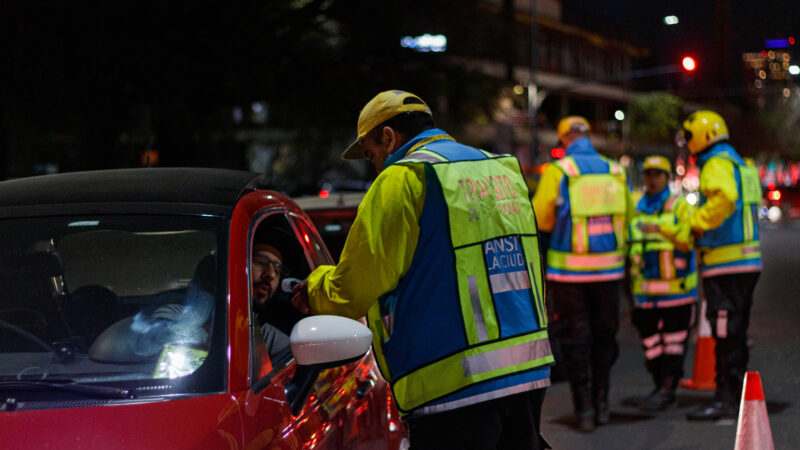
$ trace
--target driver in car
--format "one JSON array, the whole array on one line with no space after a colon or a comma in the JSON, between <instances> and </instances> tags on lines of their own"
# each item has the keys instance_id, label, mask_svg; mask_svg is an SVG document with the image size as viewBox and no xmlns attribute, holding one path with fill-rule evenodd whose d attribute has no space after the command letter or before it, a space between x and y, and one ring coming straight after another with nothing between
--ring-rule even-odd
<instances>
[{"instance_id":1,"label":"driver in car","mask_svg":"<svg viewBox=\"0 0 800 450\"><path fill-rule=\"evenodd\" d=\"M271 323L266 321L266 316L273 316L269 313L268 303L275 303L274 298L279 296L283 292L279 289L281 277L286 272L282 263L283 257L280 251L274 246L262 243L253 244L251 272L253 310L256 314L270 357L289 346L289 339L286 333Z\"/></svg>"}]
</instances>

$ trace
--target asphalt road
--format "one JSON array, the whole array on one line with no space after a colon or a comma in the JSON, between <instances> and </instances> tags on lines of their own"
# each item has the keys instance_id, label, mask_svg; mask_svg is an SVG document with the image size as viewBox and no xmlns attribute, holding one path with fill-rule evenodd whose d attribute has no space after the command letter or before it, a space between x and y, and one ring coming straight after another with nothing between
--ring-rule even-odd
<instances>
[{"instance_id":1,"label":"asphalt road","mask_svg":"<svg viewBox=\"0 0 800 450\"><path fill-rule=\"evenodd\" d=\"M723 420L715 422L690 422L685 417L686 413L710 399L712 392L678 388L678 406L657 414L641 413L636 406L638 399L652 389L651 380L644 367L644 360L637 334L630 321L629 309L623 307L619 334L620 356L612 370L610 402L611 406L611 423L586 434L576 431L568 383L558 382L548 389L543 408L542 432L554 449L734 449L736 420ZM800 329L800 222L773 224L761 223L761 233L764 270L756 289L749 334L751 356L748 369L760 372L767 402L768 416L776 449L800 448ZM694 361L694 336L684 370L690 377Z\"/></svg>"}]
</instances>

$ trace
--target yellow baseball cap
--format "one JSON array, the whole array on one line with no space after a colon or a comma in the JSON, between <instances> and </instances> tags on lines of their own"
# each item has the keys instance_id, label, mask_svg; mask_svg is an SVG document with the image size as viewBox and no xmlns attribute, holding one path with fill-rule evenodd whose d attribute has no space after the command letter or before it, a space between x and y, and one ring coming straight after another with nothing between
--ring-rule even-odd
<instances>
[{"instance_id":1,"label":"yellow baseball cap","mask_svg":"<svg viewBox=\"0 0 800 450\"><path fill-rule=\"evenodd\" d=\"M357 126L357 139L342 153L342 158L348 160L365 159L364 151L360 141L375 127L397 115L405 112L416 111L432 115L429 107L421 98L409 92L398 90L391 90L379 93L364 106L359 115Z\"/></svg>"},{"instance_id":2,"label":"yellow baseball cap","mask_svg":"<svg viewBox=\"0 0 800 450\"><path fill-rule=\"evenodd\" d=\"M589 122L583 116L568 116L559 121L557 128L557 136L560 141L567 133L573 130L588 133L591 129Z\"/></svg>"},{"instance_id":3,"label":"yellow baseball cap","mask_svg":"<svg viewBox=\"0 0 800 450\"><path fill-rule=\"evenodd\" d=\"M666 157L658 155L653 155L647 157L644 162L643 170L654 169L665 171L667 174L671 174L671 166L670 162Z\"/></svg>"}]
</instances>

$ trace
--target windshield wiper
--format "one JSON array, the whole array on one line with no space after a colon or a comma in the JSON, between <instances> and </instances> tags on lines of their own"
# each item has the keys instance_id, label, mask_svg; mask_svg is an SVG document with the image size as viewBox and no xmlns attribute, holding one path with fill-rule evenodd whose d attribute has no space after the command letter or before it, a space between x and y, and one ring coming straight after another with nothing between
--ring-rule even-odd
<instances>
[{"instance_id":1,"label":"windshield wiper","mask_svg":"<svg viewBox=\"0 0 800 450\"><path fill-rule=\"evenodd\" d=\"M59 382L36 380L8 380L6 381L0 381L0 392L16 390L55 390L81 394L92 397L107 399L128 399L135 398L135 394L130 389L126 389L114 387L85 384L76 383L70 380Z\"/></svg>"}]
</instances>

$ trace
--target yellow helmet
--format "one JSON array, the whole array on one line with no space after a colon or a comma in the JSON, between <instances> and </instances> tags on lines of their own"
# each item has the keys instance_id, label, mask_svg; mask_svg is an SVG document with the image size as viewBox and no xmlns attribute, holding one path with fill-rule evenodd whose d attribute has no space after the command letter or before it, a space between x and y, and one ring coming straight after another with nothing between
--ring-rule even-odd
<instances>
[{"instance_id":1,"label":"yellow helmet","mask_svg":"<svg viewBox=\"0 0 800 450\"><path fill-rule=\"evenodd\" d=\"M693 113L686 118L676 136L676 142L679 147L687 147L692 154L696 154L702 151L711 145L718 142L729 139L729 132L726 124L723 118L715 112L708 110L700 110Z\"/></svg>"},{"instance_id":2,"label":"yellow helmet","mask_svg":"<svg viewBox=\"0 0 800 450\"><path fill-rule=\"evenodd\" d=\"M559 140L561 140L563 136L572 131L579 131L583 133L588 133L591 129L588 121L584 117L578 116L569 116L562 119L557 126L557 135Z\"/></svg>"},{"instance_id":3,"label":"yellow helmet","mask_svg":"<svg viewBox=\"0 0 800 450\"><path fill-rule=\"evenodd\" d=\"M643 171L651 169L655 169L663 171L667 173L667 174L671 174L671 164L669 160L665 157L660 155L652 155L645 158L643 166Z\"/></svg>"}]
</instances>

